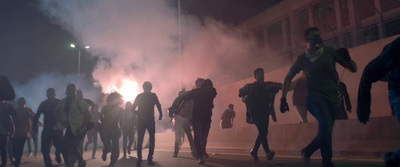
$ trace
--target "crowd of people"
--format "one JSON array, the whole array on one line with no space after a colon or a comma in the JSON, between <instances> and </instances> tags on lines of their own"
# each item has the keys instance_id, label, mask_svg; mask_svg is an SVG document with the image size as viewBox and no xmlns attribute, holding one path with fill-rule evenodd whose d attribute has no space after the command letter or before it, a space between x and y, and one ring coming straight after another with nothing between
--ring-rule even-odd
<instances>
[{"instance_id":1,"label":"crowd of people","mask_svg":"<svg viewBox=\"0 0 400 167\"><path fill-rule=\"evenodd\" d=\"M145 132L149 133L149 150L147 158L147 165L151 166L155 164L153 160L155 145L155 107L159 113L158 120L162 120L163 116L161 105L156 93L152 92L153 84L147 81L143 83L143 93L138 94L133 102L126 102L123 109L123 97L117 92L107 94L104 99L104 105L99 113L99 105L89 99L84 98L82 90L77 90L74 84L68 84L66 88L65 97L61 99L56 99L56 92L54 88L48 88L46 92L47 99L40 103L36 113L30 108L26 106L26 99L22 97L18 98L16 108L9 102L15 98L15 92L7 77L0 76L0 141L1 167L6 167L8 158L15 167L20 166L25 143L29 144L28 155L37 157L38 127L43 126L41 137L41 150L45 167L52 167L53 163L50 155L53 145L55 149L54 160L60 164L63 160L66 167L71 167L77 163L78 167L86 167L86 162L82 156L83 151L87 151L92 143L92 159L96 159L97 138L98 134L103 143L102 160L106 161L110 152L110 167L114 167L120 156L120 145L119 141L122 135L122 144L123 158L131 154L132 144L137 153L136 166L141 166L143 160L142 151ZM333 167L332 156L332 133L335 120L348 119L347 112L351 112L352 108L346 86L339 77L336 67L336 62L354 74L357 70L356 64L352 59L347 49L341 48L337 50L324 44L317 27L311 27L306 30L304 35L307 46L306 52L298 57L291 67L282 83L265 81L263 68L255 68L254 73L255 82L243 85L239 90L239 96L246 105L246 123L254 124L258 132L254 146L249 153L254 161L259 161L258 154L259 147L262 146L269 161L274 159L275 153L270 148L267 139L270 115L276 122L274 105L276 93L283 91L280 100L280 110L283 114L290 109L286 98L288 91L293 90L293 104L297 109L301 123L307 123L307 112L317 119L318 125L318 134L309 144L300 151L305 166L310 166L310 158L315 151L320 150L324 167ZM175 137L175 143L173 157L178 156L184 134L187 136L192 155L197 159L199 164L204 164L209 156L206 151L207 141L211 125L212 112L217 92L211 80L199 78L195 81L196 87L188 92L183 88L168 109L169 115L174 125ZM389 84L389 100L393 111L400 122L399 92L400 78L400 58L399 54L400 46L400 37L385 46L381 54L367 65L363 73L359 87L357 112L358 118L364 124L369 121L372 83L386 77ZM236 115L233 104L229 104L227 110L222 114L220 125L223 130L233 128L233 122ZM400 149L385 156L386 167L396 167L400 165ZM293 78L301 72L302 76L292 82ZM34 151L31 150L31 140L33 140ZM43 123L38 121L43 113ZM89 138L84 145L84 137Z\"/></svg>"}]
</instances>

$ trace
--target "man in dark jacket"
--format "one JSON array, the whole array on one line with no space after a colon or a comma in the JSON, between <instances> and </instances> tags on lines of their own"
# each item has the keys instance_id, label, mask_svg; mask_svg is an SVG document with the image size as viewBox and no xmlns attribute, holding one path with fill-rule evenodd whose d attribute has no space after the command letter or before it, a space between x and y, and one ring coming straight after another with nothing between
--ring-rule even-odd
<instances>
[{"instance_id":1,"label":"man in dark jacket","mask_svg":"<svg viewBox=\"0 0 400 167\"><path fill-rule=\"evenodd\" d=\"M243 98L247 109L248 123L254 123L256 126L259 133L254 146L250 153L254 161L258 161L258 157L257 153L261 143L267 156L267 160L272 160L275 154L275 153L270 150L267 139L269 122L269 117L270 113L274 110L274 101L276 93L282 88L282 84L274 82L264 82L264 70L261 68L257 68L254 72L254 77L256 81L250 84L247 84L239 90L239 97Z\"/></svg>"},{"instance_id":2,"label":"man in dark jacket","mask_svg":"<svg viewBox=\"0 0 400 167\"><path fill-rule=\"evenodd\" d=\"M52 161L50 157L51 144L53 144L56 149L55 156L55 160L59 163L61 163L61 142L63 135L63 130L61 129L53 129L55 124L54 113L55 110L57 105L60 100L56 98L55 89L53 88L49 88L46 93L47 99L40 104L36 114L33 121L33 125L37 125L39 119L42 113L44 116L44 122L43 129L41 137L41 149L43 156L44 162L46 167L51 167L53 166Z\"/></svg>"},{"instance_id":3,"label":"man in dark jacket","mask_svg":"<svg viewBox=\"0 0 400 167\"><path fill-rule=\"evenodd\" d=\"M206 150L207 140L211 124L212 110L214 107L213 101L217 94L216 90L213 86L212 80L207 79L201 84L200 88L193 89L188 93L181 98L186 101L192 99L193 99L193 107L192 120L194 135L194 141L195 149L197 153L198 163L203 165L205 162Z\"/></svg>"},{"instance_id":4,"label":"man in dark jacket","mask_svg":"<svg viewBox=\"0 0 400 167\"><path fill-rule=\"evenodd\" d=\"M397 38L392 42L386 45L383 49L380 55L370 62L365 68L362 75L359 86L358 97L357 113L359 121L365 124L369 121L371 109L370 110L371 102L371 93L370 91L373 83L388 75L389 100L391 107L400 122L400 38ZM386 154L385 157L386 167L398 167L400 164L400 148L395 152Z\"/></svg>"}]
</instances>

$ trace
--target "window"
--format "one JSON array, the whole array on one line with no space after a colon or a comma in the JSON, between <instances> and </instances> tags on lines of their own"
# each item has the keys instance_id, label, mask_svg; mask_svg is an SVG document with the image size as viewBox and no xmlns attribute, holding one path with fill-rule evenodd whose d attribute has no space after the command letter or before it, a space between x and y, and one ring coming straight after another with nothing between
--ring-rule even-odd
<instances>
[{"instance_id":1,"label":"window","mask_svg":"<svg viewBox=\"0 0 400 167\"><path fill-rule=\"evenodd\" d=\"M269 26L268 25L267 32L267 39L269 44L273 49L277 49L278 50L283 48L283 34L282 25L282 21L279 21L275 23Z\"/></svg>"},{"instance_id":2,"label":"window","mask_svg":"<svg viewBox=\"0 0 400 167\"><path fill-rule=\"evenodd\" d=\"M314 5L313 6L313 13L315 24L315 26L319 28L321 34L324 34L332 31L333 30L337 29L336 19L334 7L334 1L332 0L322 0L321 2Z\"/></svg>"},{"instance_id":3,"label":"window","mask_svg":"<svg viewBox=\"0 0 400 167\"><path fill-rule=\"evenodd\" d=\"M346 26L350 24L349 8L348 7L348 0L341 0L339 1L340 13L341 21L343 26Z\"/></svg>"},{"instance_id":4,"label":"window","mask_svg":"<svg viewBox=\"0 0 400 167\"><path fill-rule=\"evenodd\" d=\"M379 37L378 28L376 24L365 28L364 27L363 34L364 43L367 43L375 41L379 39Z\"/></svg>"},{"instance_id":5,"label":"window","mask_svg":"<svg viewBox=\"0 0 400 167\"><path fill-rule=\"evenodd\" d=\"M375 7L374 0L356 0L357 2L356 1L358 7L358 11L361 19L365 19L375 15L376 10Z\"/></svg>"},{"instance_id":6,"label":"window","mask_svg":"<svg viewBox=\"0 0 400 167\"><path fill-rule=\"evenodd\" d=\"M385 27L386 37L392 36L395 35L400 34L400 18L397 18L395 19L385 23Z\"/></svg>"},{"instance_id":7,"label":"window","mask_svg":"<svg viewBox=\"0 0 400 167\"><path fill-rule=\"evenodd\" d=\"M380 0L380 4L382 12L386 12L393 9L398 8L400 5L400 0Z\"/></svg>"}]
</instances>

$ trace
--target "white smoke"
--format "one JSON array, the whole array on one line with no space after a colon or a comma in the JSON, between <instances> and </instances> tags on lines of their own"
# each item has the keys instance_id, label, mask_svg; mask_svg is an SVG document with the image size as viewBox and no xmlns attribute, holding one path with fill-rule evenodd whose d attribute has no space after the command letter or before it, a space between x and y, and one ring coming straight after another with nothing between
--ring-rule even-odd
<instances>
[{"instance_id":1,"label":"white smoke","mask_svg":"<svg viewBox=\"0 0 400 167\"><path fill-rule=\"evenodd\" d=\"M81 40L82 45L91 45L90 53L94 56L99 56L99 61L92 75L98 82L105 94L117 90L124 96L125 100L133 100L138 93L142 91L141 86L144 81L150 81L153 85L153 92L157 93L164 107L170 105L180 89L184 86L188 91L193 87L195 79L199 77L209 78L215 83L222 83L251 66L247 57L254 53L256 43L245 37L243 32L223 24L211 18L201 22L196 17L184 15L181 16L181 27L182 53L179 55L178 16L178 10L162 0L87 0L83 1L75 0L41 0L42 10L57 22L73 33L77 39Z\"/></svg>"}]
</instances>

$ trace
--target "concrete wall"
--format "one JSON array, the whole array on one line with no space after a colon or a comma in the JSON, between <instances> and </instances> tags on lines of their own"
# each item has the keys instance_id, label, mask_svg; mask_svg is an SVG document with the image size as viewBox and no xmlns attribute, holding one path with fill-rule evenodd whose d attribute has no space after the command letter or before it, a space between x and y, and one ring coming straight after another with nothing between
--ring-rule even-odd
<instances>
[{"instance_id":1,"label":"concrete wall","mask_svg":"<svg viewBox=\"0 0 400 167\"><path fill-rule=\"evenodd\" d=\"M353 59L356 63L359 70L355 73L351 73L348 71L343 72L343 68L339 65L337 65L337 70L343 81L347 86L353 108L352 113L348 114L350 119L357 119L356 109L357 105L357 97L359 81L361 77L363 70L368 63L378 55L386 44L391 42L399 36L395 36L357 47L348 49ZM238 96L238 90L247 83L254 82L254 78L248 78L235 82L223 85L217 87L218 94L214 102L215 106L213 113L213 118L212 129L218 129L219 127L220 118L223 112L227 107L229 103L235 104L236 118L234 122L234 127L238 128L251 126L245 123L245 105ZM372 110L371 117L377 117L387 116L391 115L391 111L388 100L387 82L378 82L373 84L372 91L372 104L371 108ZM289 92L287 96L290 108L290 112L282 114L279 111L281 92L278 92L275 107L277 113L278 123L271 122L272 125L279 124L290 124L299 123L300 120L295 109L291 104L292 100L291 97L293 92ZM283 82L286 75L290 67L289 65L265 74L265 79L268 81ZM308 117L311 123L316 121L310 114Z\"/></svg>"}]
</instances>

